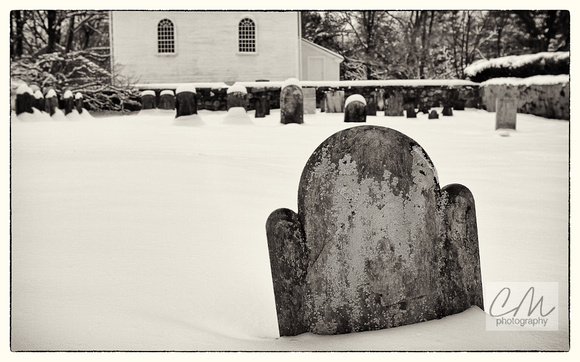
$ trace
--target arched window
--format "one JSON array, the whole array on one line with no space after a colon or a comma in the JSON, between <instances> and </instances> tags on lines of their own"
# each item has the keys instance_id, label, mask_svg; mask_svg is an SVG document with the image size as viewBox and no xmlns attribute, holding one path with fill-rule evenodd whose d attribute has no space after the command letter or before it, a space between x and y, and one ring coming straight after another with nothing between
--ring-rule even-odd
<instances>
[{"instance_id":1,"label":"arched window","mask_svg":"<svg viewBox=\"0 0 580 362\"><path fill-rule=\"evenodd\" d=\"M158 53L175 53L175 38L174 25L172 21L168 19L162 19L158 24L157 30L158 38Z\"/></svg>"},{"instance_id":2,"label":"arched window","mask_svg":"<svg viewBox=\"0 0 580 362\"><path fill-rule=\"evenodd\" d=\"M243 18L239 23L238 29L239 37L238 50L239 52L250 53L256 52L256 27L254 21L248 18Z\"/></svg>"}]
</instances>

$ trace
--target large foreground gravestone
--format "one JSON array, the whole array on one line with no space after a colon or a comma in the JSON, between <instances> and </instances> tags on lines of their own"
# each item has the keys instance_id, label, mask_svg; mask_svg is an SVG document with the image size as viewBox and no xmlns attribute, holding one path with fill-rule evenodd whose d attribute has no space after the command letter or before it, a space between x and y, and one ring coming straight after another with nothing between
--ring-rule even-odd
<instances>
[{"instance_id":1,"label":"large foreground gravestone","mask_svg":"<svg viewBox=\"0 0 580 362\"><path fill-rule=\"evenodd\" d=\"M366 108L367 104L365 99L362 95L356 94L348 97L345 103L345 111L344 122L366 122L366 118L367 114Z\"/></svg>"},{"instance_id":2,"label":"large foreground gravestone","mask_svg":"<svg viewBox=\"0 0 580 362\"><path fill-rule=\"evenodd\" d=\"M289 79L282 86L280 97L280 104L281 124L290 124L292 123L301 124L303 123L304 106L303 103L303 94L301 86L299 84L298 80L294 79Z\"/></svg>"},{"instance_id":3,"label":"large foreground gravestone","mask_svg":"<svg viewBox=\"0 0 580 362\"><path fill-rule=\"evenodd\" d=\"M455 183L440 189L434 165L422 147L405 135L389 128L374 126L360 126L338 132L323 142L310 157L301 176L298 193L298 214L288 209L278 209L271 214L266 223L267 236L280 336L288 336L308 332L319 334L336 334L389 328L434 319L461 312L474 305L483 308L477 228L474 199L466 187Z\"/></svg>"}]
</instances>

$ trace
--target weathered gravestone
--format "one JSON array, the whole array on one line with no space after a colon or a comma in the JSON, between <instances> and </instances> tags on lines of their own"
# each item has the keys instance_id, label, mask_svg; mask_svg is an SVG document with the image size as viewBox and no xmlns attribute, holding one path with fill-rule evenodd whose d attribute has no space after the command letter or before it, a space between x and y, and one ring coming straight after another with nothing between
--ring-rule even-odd
<instances>
[{"instance_id":1,"label":"weathered gravestone","mask_svg":"<svg viewBox=\"0 0 580 362\"><path fill-rule=\"evenodd\" d=\"M75 95L75 99L74 104L75 108L80 115L83 111L83 97L81 93L79 92L78 91Z\"/></svg>"},{"instance_id":2,"label":"weathered gravestone","mask_svg":"<svg viewBox=\"0 0 580 362\"><path fill-rule=\"evenodd\" d=\"M64 92L63 99L64 107L63 105L65 115L66 115L70 114L73 110L75 106L75 104L72 91L68 90Z\"/></svg>"},{"instance_id":3,"label":"weathered gravestone","mask_svg":"<svg viewBox=\"0 0 580 362\"><path fill-rule=\"evenodd\" d=\"M145 110L154 109L157 107L156 102L156 96L155 91L151 90L146 90L141 93L141 97L142 109Z\"/></svg>"},{"instance_id":4,"label":"weathered gravestone","mask_svg":"<svg viewBox=\"0 0 580 362\"><path fill-rule=\"evenodd\" d=\"M171 110L175 109L175 96L173 91L171 90L163 90L160 94L160 98L158 108L160 109L167 110Z\"/></svg>"},{"instance_id":5,"label":"weathered gravestone","mask_svg":"<svg viewBox=\"0 0 580 362\"><path fill-rule=\"evenodd\" d=\"M261 87L253 88L253 93L255 101L254 105L255 107L255 118L263 118L269 114L269 98L268 93L266 88Z\"/></svg>"},{"instance_id":6,"label":"weathered gravestone","mask_svg":"<svg viewBox=\"0 0 580 362\"><path fill-rule=\"evenodd\" d=\"M367 114L366 109L367 104L365 99L362 95L356 94L348 97L345 103L345 111L344 122L366 122L366 118Z\"/></svg>"},{"instance_id":7,"label":"weathered gravestone","mask_svg":"<svg viewBox=\"0 0 580 362\"><path fill-rule=\"evenodd\" d=\"M498 97L496 100L496 124L495 129L516 129L517 109L517 99L515 98Z\"/></svg>"},{"instance_id":8,"label":"weathered gravestone","mask_svg":"<svg viewBox=\"0 0 580 362\"><path fill-rule=\"evenodd\" d=\"M314 88L302 88L304 101L304 113L307 114L315 114L316 112L316 89Z\"/></svg>"},{"instance_id":9,"label":"weathered gravestone","mask_svg":"<svg viewBox=\"0 0 580 362\"><path fill-rule=\"evenodd\" d=\"M403 116L404 114L403 103L404 105L403 97L401 93L392 93L388 96L385 108L385 116Z\"/></svg>"},{"instance_id":10,"label":"weathered gravestone","mask_svg":"<svg viewBox=\"0 0 580 362\"><path fill-rule=\"evenodd\" d=\"M417 114L415 110L414 105L407 105L405 108L406 118L417 118Z\"/></svg>"},{"instance_id":11,"label":"weathered gravestone","mask_svg":"<svg viewBox=\"0 0 580 362\"><path fill-rule=\"evenodd\" d=\"M27 84L23 83L17 87L16 93L15 108L15 113L18 115L22 113L33 113L33 97L32 90Z\"/></svg>"},{"instance_id":12,"label":"weathered gravestone","mask_svg":"<svg viewBox=\"0 0 580 362\"><path fill-rule=\"evenodd\" d=\"M58 107L58 101L56 93L54 89L49 89L49 90L46 95L45 100L45 111L51 116L55 114L56 110Z\"/></svg>"},{"instance_id":13,"label":"weathered gravestone","mask_svg":"<svg viewBox=\"0 0 580 362\"><path fill-rule=\"evenodd\" d=\"M429 113L428 118L429 119L438 119L439 117L439 116L436 110L433 110Z\"/></svg>"},{"instance_id":14,"label":"weathered gravestone","mask_svg":"<svg viewBox=\"0 0 580 362\"><path fill-rule=\"evenodd\" d=\"M288 209L276 209L265 222L280 335L286 336L309 332L320 334L336 334L389 328L434 319L461 312L474 305L483 308L477 228L474 199L466 187L455 183L440 189L435 167L422 147L405 135L389 128L374 126L358 126L338 132L323 142L310 157L301 176L298 193L298 214Z\"/></svg>"},{"instance_id":15,"label":"weathered gravestone","mask_svg":"<svg viewBox=\"0 0 580 362\"><path fill-rule=\"evenodd\" d=\"M304 111L302 87L301 87L296 79L289 79L282 86L280 97L280 102L281 124L288 124L293 123L302 124Z\"/></svg>"},{"instance_id":16,"label":"weathered gravestone","mask_svg":"<svg viewBox=\"0 0 580 362\"><path fill-rule=\"evenodd\" d=\"M33 107L40 111L44 111L45 107L45 100L43 95L41 91L39 90L34 91Z\"/></svg>"},{"instance_id":17,"label":"weathered gravestone","mask_svg":"<svg viewBox=\"0 0 580 362\"><path fill-rule=\"evenodd\" d=\"M377 112L377 93L376 91L372 91L369 95L365 97L366 105L366 114L372 116L376 116Z\"/></svg>"},{"instance_id":18,"label":"weathered gravestone","mask_svg":"<svg viewBox=\"0 0 580 362\"><path fill-rule=\"evenodd\" d=\"M445 116L453 116L453 111L451 106L444 106L442 111L442 115Z\"/></svg>"},{"instance_id":19,"label":"weathered gravestone","mask_svg":"<svg viewBox=\"0 0 580 362\"><path fill-rule=\"evenodd\" d=\"M344 98L345 92L341 90L330 90L325 92L324 101L324 108L325 112L330 113L340 113L344 112L344 104L345 100Z\"/></svg>"},{"instance_id":20,"label":"weathered gravestone","mask_svg":"<svg viewBox=\"0 0 580 362\"><path fill-rule=\"evenodd\" d=\"M193 85L180 85L176 90L176 118L183 116L187 116L197 114L197 107L196 90Z\"/></svg>"},{"instance_id":21,"label":"weathered gravestone","mask_svg":"<svg viewBox=\"0 0 580 362\"><path fill-rule=\"evenodd\" d=\"M248 98L247 91L246 87L238 84L234 84L228 88L227 93L227 110L233 107L242 107L247 111Z\"/></svg>"}]
</instances>

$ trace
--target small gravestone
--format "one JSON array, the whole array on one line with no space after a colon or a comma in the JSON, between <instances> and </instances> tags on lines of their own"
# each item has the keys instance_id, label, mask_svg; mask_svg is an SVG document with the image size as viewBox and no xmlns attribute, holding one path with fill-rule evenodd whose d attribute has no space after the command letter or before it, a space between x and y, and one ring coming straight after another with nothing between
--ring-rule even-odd
<instances>
[{"instance_id":1,"label":"small gravestone","mask_svg":"<svg viewBox=\"0 0 580 362\"><path fill-rule=\"evenodd\" d=\"M72 91L68 90L63 94L64 114L66 115L70 114L73 110L75 106L75 102L74 100Z\"/></svg>"},{"instance_id":2,"label":"small gravestone","mask_svg":"<svg viewBox=\"0 0 580 362\"><path fill-rule=\"evenodd\" d=\"M56 93L54 89L49 89L49 90L46 95L45 100L45 111L51 116L55 114L56 110L58 107L58 101Z\"/></svg>"},{"instance_id":3,"label":"small gravestone","mask_svg":"<svg viewBox=\"0 0 580 362\"><path fill-rule=\"evenodd\" d=\"M293 123L298 124L302 124L304 111L303 100L303 94L301 86L299 84L298 80L294 79L288 79L282 86L280 97L280 102L281 124L289 124Z\"/></svg>"},{"instance_id":4,"label":"small gravestone","mask_svg":"<svg viewBox=\"0 0 580 362\"><path fill-rule=\"evenodd\" d=\"M78 91L75 95L75 99L74 104L75 104L75 108L80 115L83 111L83 97L81 93L79 92Z\"/></svg>"},{"instance_id":5,"label":"small gravestone","mask_svg":"<svg viewBox=\"0 0 580 362\"><path fill-rule=\"evenodd\" d=\"M465 110L465 107L466 101L462 99L456 99L453 104L453 109L456 110Z\"/></svg>"},{"instance_id":6,"label":"small gravestone","mask_svg":"<svg viewBox=\"0 0 580 362\"><path fill-rule=\"evenodd\" d=\"M359 126L340 131L326 139L312 154L304 167L298 188L298 212L283 208L271 213L266 223L266 231L280 336L289 336L307 332L319 334L335 334L375 330L417 323L459 313L473 306L484 307L483 302L475 204L472 194L464 185L452 184L440 189L437 173L431 159L419 144L402 133L385 127Z\"/></svg>"},{"instance_id":7,"label":"small gravestone","mask_svg":"<svg viewBox=\"0 0 580 362\"><path fill-rule=\"evenodd\" d=\"M362 95L356 94L348 97L345 103L345 113L344 122L366 122L366 115L367 117L366 106L367 106L365 98Z\"/></svg>"},{"instance_id":8,"label":"small gravestone","mask_svg":"<svg viewBox=\"0 0 580 362\"><path fill-rule=\"evenodd\" d=\"M194 86L189 84L178 86L176 93L176 118L183 116L187 116L197 114L197 107L196 90Z\"/></svg>"},{"instance_id":9,"label":"small gravestone","mask_svg":"<svg viewBox=\"0 0 580 362\"><path fill-rule=\"evenodd\" d=\"M173 91L171 90L163 90L160 94L159 104L158 108L160 109L167 110L174 110L175 108L175 96Z\"/></svg>"},{"instance_id":10,"label":"small gravestone","mask_svg":"<svg viewBox=\"0 0 580 362\"><path fill-rule=\"evenodd\" d=\"M453 111L451 106L444 106L442 111L442 115L445 116L453 116Z\"/></svg>"},{"instance_id":11,"label":"small gravestone","mask_svg":"<svg viewBox=\"0 0 580 362\"><path fill-rule=\"evenodd\" d=\"M404 114L403 102L403 97L401 93L395 93L389 95L385 107L385 116L403 116Z\"/></svg>"},{"instance_id":12,"label":"small gravestone","mask_svg":"<svg viewBox=\"0 0 580 362\"><path fill-rule=\"evenodd\" d=\"M376 116L377 112L377 100L376 102L377 97L377 93L378 92L374 91L370 93L370 95L365 99L366 101L366 114L372 116ZM345 107L346 109L346 104Z\"/></svg>"},{"instance_id":13,"label":"small gravestone","mask_svg":"<svg viewBox=\"0 0 580 362\"><path fill-rule=\"evenodd\" d=\"M429 119L438 119L439 117L438 112L437 114L436 110L433 110L429 113L428 118Z\"/></svg>"},{"instance_id":14,"label":"small gravestone","mask_svg":"<svg viewBox=\"0 0 580 362\"><path fill-rule=\"evenodd\" d=\"M151 90L146 90L141 93L141 97L142 109L145 110L154 109L157 107L156 102L156 96L155 91Z\"/></svg>"},{"instance_id":15,"label":"small gravestone","mask_svg":"<svg viewBox=\"0 0 580 362\"><path fill-rule=\"evenodd\" d=\"M33 113L33 101L34 103L33 92L32 90L27 84L23 83L18 86L16 92L15 111L17 115L24 113Z\"/></svg>"},{"instance_id":16,"label":"small gravestone","mask_svg":"<svg viewBox=\"0 0 580 362\"><path fill-rule=\"evenodd\" d=\"M255 118L264 118L269 112L269 101L268 94L265 88L254 88L255 108Z\"/></svg>"},{"instance_id":17,"label":"small gravestone","mask_svg":"<svg viewBox=\"0 0 580 362\"><path fill-rule=\"evenodd\" d=\"M227 93L227 108L228 110L233 107L242 107L247 110L248 98L247 89L243 86L238 84L234 84L228 88Z\"/></svg>"},{"instance_id":18,"label":"small gravestone","mask_svg":"<svg viewBox=\"0 0 580 362\"><path fill-rule=\"evenodd\" d=\"M384 89L379 89L377 92L377 109L380 111L384 111L385 107L385 93Z\"/></svg>"},{"instance_id":19,"label":"small gravestone","mask_svg":"<svg viewBox=\"0 0 580 362\"><path fill-rule=\"evenodd\" d=\"M45 101L44 97L41 91L39 90L34 91L33 107L40 111L44 111Z\"/></svg>"},{"instance_id":20,"label":"small gravestone","mask_svg":"<svg viewBox=\"0 0 580 362\"><path fill-rule=\"evenodd\" d=\"M417 118L417 114L413 105L408 105L405 112L406 114L406 118Z\"/></svg>"},{"instance_id":21,"label":"small gravestone","mask_svg":"<svg viewBox=\"0 0 580 362\"><path fill-rule=\"evenodd\" d=\"M517 108L517 98L499 98L499 96L496 100L496 124L495 129L509 129L516 130Z\"/></svg>"},{"instance_id":22,"label":"small gravestone","mask_svg":"<svg viewBox=\"0 0 580 362\"><path fill-rule=\"evenodd\" d=\"M314 88L302 88L304 100L304 113L307 114L315 114L316 112L316 89Z\"/></svg>"},{"instance_id":23,"label":"small gravestone","mask_svg":"<svg viewBox=\"0 0 580 362\"><path fill-rule=\"evenodd\" d=\"M344 91L340 90L330 90L325 92L324 101L324 109L326 113L340 113L344 112Z\"/></svg>"}]
</instances>

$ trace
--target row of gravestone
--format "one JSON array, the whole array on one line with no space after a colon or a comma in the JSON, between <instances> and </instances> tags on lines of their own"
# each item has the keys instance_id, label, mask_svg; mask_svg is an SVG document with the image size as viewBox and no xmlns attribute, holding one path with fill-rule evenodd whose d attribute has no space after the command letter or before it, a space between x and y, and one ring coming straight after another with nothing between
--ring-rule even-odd
<instances>
[{"instance_id":1,"label":"row of gravestone","mask_svg":"<svg viewBox=\"0 0 580 362\"><path fill-rule=\"evenodd\" d=\"M75 110L79 113L83 113L83 95L79 92L73 95L73 92L69 90L65 91L62 98L62 105L60 106L56 91L52 88L47 89L46 94L43 94L39 87L34 85L29 86L25 83L21 83L16 90L15 109L15 113L18 115L24 113L34 113L33 109L37 109L39 111L48 113L51 116L55 114L56 110L62 108L65 115L70 113Z\"/></svg>"}]
</instances>

